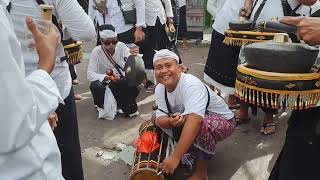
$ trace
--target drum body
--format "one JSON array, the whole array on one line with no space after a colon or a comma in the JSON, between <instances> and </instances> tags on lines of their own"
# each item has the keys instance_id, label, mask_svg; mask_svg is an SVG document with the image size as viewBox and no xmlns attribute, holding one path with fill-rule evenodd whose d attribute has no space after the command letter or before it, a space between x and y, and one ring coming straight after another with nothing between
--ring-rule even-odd
<instances>
[{"instance_id":1,"label":"drum body","mask_svg":"<svg viewBox=\"0 0 320 180\"><path fill-rule=\"evenodd\" d=\"M64 48L67 59L68 64L73 65L80 63L81 63L82 59L83 59L82 42L78 41L76 41L71 43L63 46L65 47Z\"/></svg>"},{"instance_id":2,"label":"drum body","mask_svg":"<svg viewBox=\"0 0 320 180\"><path fill-rule=\"evenodd\" d=\"M288 109L299 110L311 108L316 106L320 99L320 73L277 73L258 70L249 68L245 65L239 65L237 70L236 89L236 94L241 100L259 107L277 109L281 108L285 110Z\"/></svg>"},{"instance_id":3,"label":"drum body","mask_svg":"<svg viewBox=\"0 0 320 180\"><path fill-rule=\"evenodd\" d=\"M150 121L146 121L140 126L139 131L140 136L145 132L155 132L157 135L157 141L160 145L158 149L155 150L150 153L145 153L136 151L134 160L135 159L130 175L130 180L164 180L165 178L162 174L158 175L157 175L160 171L160 162L161 162L165 159L166 155L166 151L167 147L168 137L160 128L156 126Z\"/></svg>"}]
</instances>

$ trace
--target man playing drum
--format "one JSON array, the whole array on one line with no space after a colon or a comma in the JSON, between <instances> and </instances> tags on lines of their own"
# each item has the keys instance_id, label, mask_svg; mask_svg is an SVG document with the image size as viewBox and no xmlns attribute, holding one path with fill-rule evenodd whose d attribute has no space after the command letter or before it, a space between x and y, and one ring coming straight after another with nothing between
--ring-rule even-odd
<instances>
[{"instance_id":1,"label":"man playing drum","mask_svg":"<svg viewBox=\"0 0 320 180\"><path fill-rule=\"evenodd\" d=\"M177 134L178 129L182 127L182 132L179 138L176 148L172 154L164 160L161 166L162 173L171 174L174 172L183 156L187 154L196 159L196 169L190 180L208 180L207 169L208 162L212 157L216 148L216 143L231 135L235 126L234 115L229 109L224 100L215 93L198 79L192 75L182 73L179 67L178 57L174 52L164 49L156 52L153 61L155 69L155 74L158 84L155 90L156 102L158 106L155 123L165 131L171 137ZM174 115L167 117L169 113Z\"/></svg>"},{"instance_id":2,"label":"man playing drum","mask_svg":"<svg viewBox=\"0 0 320 180\"><path fill-rule=\"evenodd\" d=\"M126 75L123 69L125 64L125 60L130 54L129 50L125 44L121 42L118 42L114 27L110 25L108 25L106 30L101 31L100 34L102 45L98 46L93 49L88 67L87 76L88 80L91 81L90 89L92 93L94 99L94 103L98 106L98 111L104 112L108 112L111 110L104 107L106 105L105 101L111 104L110 98L105 100L106 94L106 88L110 88L111 91L118 105L118 109L123 111L123 113L129 116L139 115L138 114L136 99L139 92L136 86L128 86L128 84L121 79L120 80L121 74ZM114 117L108 118L113 120ZM136 51L131 53L137 53Z\"/></svg>"}]
</instances>

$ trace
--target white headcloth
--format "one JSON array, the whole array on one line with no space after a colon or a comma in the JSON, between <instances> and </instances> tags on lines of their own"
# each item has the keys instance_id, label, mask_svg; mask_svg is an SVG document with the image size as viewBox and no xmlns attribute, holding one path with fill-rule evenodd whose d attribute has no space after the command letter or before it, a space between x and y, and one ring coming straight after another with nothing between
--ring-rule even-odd
<instances>
[{"instance_id":1,"label":"white headcloth","mask_svg":"<svg viewBox=\"0 0 320 180\"><path fill-rule=\"evenodd\" d=\"M114 31L107 29L106 30L100 31L100 38L104 39L105 38L113 38L117 37L117 35Z\"/></svg>"},{"instance_id":2,"label":"white headcloth","mask_svg":"<svg viewBox=\"0 0 320 180\"><path fill-rule=\"evenodd\" d=\"M153 64L155 64L155 62L161 59L167 58L171 58L176 60L178 64L179 62L179 58L176 53L173 52L167 49L161 49L163 50L156 51L156 52L153 59Z\"/></svg>"}]
</instances>

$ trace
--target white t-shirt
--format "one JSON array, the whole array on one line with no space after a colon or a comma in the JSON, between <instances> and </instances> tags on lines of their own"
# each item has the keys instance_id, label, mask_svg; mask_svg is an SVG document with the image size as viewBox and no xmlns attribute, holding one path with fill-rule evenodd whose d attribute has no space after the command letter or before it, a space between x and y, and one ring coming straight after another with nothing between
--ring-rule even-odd
<instances>
[{"instance_id":1,"label":"white t-shirt","mask_svg":"<svg viewBox=\"0 0 320 180\"><path fill-rule=\"evenodd\" d=\"M206 116L205 115L207 102L208 102L208 94L204 83L194 76L189 74L184 74L184 72L181 76L176 88L172 93L167 92L168 99L172 112L172 113L179 112L183 115L194 113L202 117ZM228 120L233 118L234 114L229 109L227 105L222 98L215 93L209 88L207 86L210 96L210 101L208 109L208 113L214 113L219 114ZM158 84L155 90L156 102L158 108L168 112L165 100L165 86L162 84ZM167 116L166 114L158 110L156 112L156 117Z\"/></svg>"},{"instance_id":2,"label":"white t-shirt","mask_svg":"<svg viewBox=\"0 0 320 180\"><path fill-rule=\"evenodd\" d=\"M258 22L263 21L270 20L273 18L271 17L276 17L280 18L284 16L283 12L283 8L282 4L280 0L267 0L256 22L257 22L256 25L258 25ZM258 0L258 1L252 12L252 14L250 18L250 20L253 20L255 14L260 5L263 0ZM292 9L293 9L300 4L298 1L299 0L288 0L288 2Z\"/></svg>"},{"instance_id":3,"label":"white t-shirt","mask_svg":"<svg viewBox=\"0 0 320 180\"><path fill-rule=\"evenodd\" d=\"M239 14L240 10L243 6L245 1L243 0L226 0L225 4L223 6L220 11L217 12L214 23L212 27L218 32L222 34L224 34L224 31L229 28L229 22L239 20L240 16Z\"/></svg>"}]
</instances>

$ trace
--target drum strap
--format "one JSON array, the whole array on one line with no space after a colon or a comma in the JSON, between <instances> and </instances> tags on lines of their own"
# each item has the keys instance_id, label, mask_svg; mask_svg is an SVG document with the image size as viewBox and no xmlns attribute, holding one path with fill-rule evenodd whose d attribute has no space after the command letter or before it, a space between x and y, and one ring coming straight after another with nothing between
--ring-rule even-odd
<instances>
[{"instance_id":1,"label":"drum strap","mask_svg":"<svg viewBox=\"0 0 320 180\"><path fill-rule=\"evenodd\" d=\"M124 71L124 70L121 66L117 64L111 55L104 49L103 45L101 45L101 47L103 51L107 58L116 69L117 70L121 77L125 77L124 76L121 71L121 70Z\"/></svg>"},{"instance_id":2,"label":"drum strap","mask_svg":"<svg viewBox=\"0 0 320 180\"><path fill-rule=\"evenodd\" d=\"M173 114L173 112L172 112L170 104L168 100L167 94L167 90L165 87L165 100L167 108L169 114ZM210 94L208 89L206 85L204 85L206 89L207 93L208 99L206 106L206 114L208 114L208 110L207 110L209 106L210 102Z\"/></svg>"}]
</instances>

